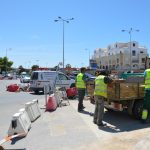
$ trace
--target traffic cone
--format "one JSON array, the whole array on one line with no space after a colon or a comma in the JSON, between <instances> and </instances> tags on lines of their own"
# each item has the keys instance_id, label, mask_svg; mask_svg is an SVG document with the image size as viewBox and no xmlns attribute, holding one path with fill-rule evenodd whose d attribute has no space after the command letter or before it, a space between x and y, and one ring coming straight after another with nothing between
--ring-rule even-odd
<instances>
[{"instance_id":1,"label":"traffic cone","mask_svg":"<svg viewBox=\"0 0 150 150\"><path fill-rule=\"evenodd\" d=\"M48 98L48 100L46 106L46 111L52 111L56 110L57 106L56 98L55 98L54 94L51 94Z\"/></svg>"}]
</instances>

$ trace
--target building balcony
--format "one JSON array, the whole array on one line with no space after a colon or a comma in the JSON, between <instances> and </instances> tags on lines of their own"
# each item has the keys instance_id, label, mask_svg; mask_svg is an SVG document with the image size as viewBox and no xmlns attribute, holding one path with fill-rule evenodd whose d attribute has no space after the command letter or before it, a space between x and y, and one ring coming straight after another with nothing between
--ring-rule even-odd
<instances>
[{"instance_id":1,"label":"building balcony","mask_svg":"<svg viewBox=\"0 0 150 150\"><path fill-rule=\"evenodd\" d=\"M132 60L132 63L139 63L139 60Z\"/></svg>"}]
</instances>

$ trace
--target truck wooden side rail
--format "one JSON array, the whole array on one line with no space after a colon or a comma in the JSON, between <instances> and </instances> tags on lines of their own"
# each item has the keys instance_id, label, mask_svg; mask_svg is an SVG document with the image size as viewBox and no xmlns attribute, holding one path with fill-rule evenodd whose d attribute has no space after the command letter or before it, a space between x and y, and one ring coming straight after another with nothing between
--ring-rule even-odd
<instances>
[{"instance_id":1,"label":"truck wooden side rail","mask_svg":"<svg viewBox=\"0 0 150 150\"><path fill-rule=\"evenodd\" d=\"M117 79L118 80L113 80L113 83L109 84L107 88L107 98L105 102L105 108L109 110L112 109L118 111L120 111L127 110L130 115L134 115L135 117L135 118L139 119L141 118L141 114L143 105L144 93L144 87L143 82L139 82L139 80L131 80L128 82L127 80ZM87 85L87 90L91 98L93 98L93 93L94 89L93 89L94 87L92 83L91 83ZM143 79L142 81L144 81Z\"/></svg>"}]
</instances>

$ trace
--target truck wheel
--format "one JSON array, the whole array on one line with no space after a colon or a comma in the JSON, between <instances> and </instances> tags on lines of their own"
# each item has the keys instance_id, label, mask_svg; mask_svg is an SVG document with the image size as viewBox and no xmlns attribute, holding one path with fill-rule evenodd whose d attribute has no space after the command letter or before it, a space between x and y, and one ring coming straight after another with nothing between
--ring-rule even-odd
<instances>
[{"instance_id":1,"label":"truck wheel","mask_svg":"<svg viewBox=\"0 0 150 150\"><path fill-rule=\"evenodd\" d=\"M39 94L39 90L35 90L35 92L34 90L35 94Z\"/></svg>"},{"instance_id":2,"label":"truck wheel","mask_svg":"<svg viewBox=\"0 0 150 150\"><path fill-rule=\"evenodd\" d=\"M133 108L133 111L132 109L134 117L139 120L140 119L141 119L142 112L143 106L143 100L139 100L135 101Z\"/></svg>"}]
</instances>

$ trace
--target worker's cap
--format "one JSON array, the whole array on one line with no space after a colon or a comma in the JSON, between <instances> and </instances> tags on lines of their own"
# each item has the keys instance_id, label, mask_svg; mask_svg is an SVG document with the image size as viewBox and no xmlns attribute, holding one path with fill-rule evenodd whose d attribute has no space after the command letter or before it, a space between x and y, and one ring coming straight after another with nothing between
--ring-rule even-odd
<instances>
[{"instance_id":1,"label":"worker's cap","mask_svg":"<svg viewBox=\"0 0 150 150\"><path fill-rule=\"evenodd\" d=\"M80 70L81 72L86 71L86 68L85 67L81 67Z\"/></svg>"},{"instance_id":2,"label":"worker's cap","mask_svg":"<svg viewBox=\"0 0 150 150\"><path fill-rule=\"evenodd\" d=\"M107 73L107 71L105 70L101 70L100 73L102 75L106 75Z\"/></svg>"}]
</instances>

